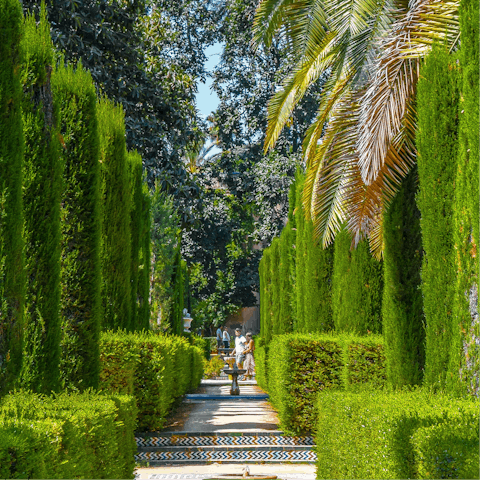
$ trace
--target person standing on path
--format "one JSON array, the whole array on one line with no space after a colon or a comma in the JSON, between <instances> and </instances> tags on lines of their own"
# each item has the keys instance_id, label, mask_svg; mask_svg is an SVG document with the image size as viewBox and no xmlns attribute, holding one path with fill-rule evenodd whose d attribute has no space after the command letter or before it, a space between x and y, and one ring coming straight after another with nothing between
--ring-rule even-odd
<instances>
[{"instance_id":1,"label":"person standing on path","mask_svg":"<svg viewBox=\"0 0 480 480\"><path fill-rule=\"evenodd\" d=\"M252 333L248 332L246 335L246 347L244 351L245 356L244 369L246 369L245 378L250 379L254 376L255 372L254 370L255 368L254 356L253 353L255 349L255 345L252 337Z\"/></svg>"},{"instance_id":2,"label":"person standing on path","mask_svg":"<svg viewBox=\"0 0 480 480\"><path fill-rule=\"evenodd\" d=\"M244 353L246 341L245 337L241 333L241 329L236 327L235 332L236 337L235 340L235 347L231 355L236 357L236 363L238 368L242 368L243 361L246 359Z\"/></svg>"},{"instance_id":3,"label":"person standing on path","mask_svg":"<svg viewBox=\"0 0 480 480\"><path fill-rule=\"evenodd\" d=\"M229 348L230 346L230 335L229 335L227 326L224 326L223 329L223 337L224 348Z\"/></svg>"},{"instance_id":4,"label":"person standing on path","mask_svg":"<svg viewBox=\"0 0 480 480\"><path fill-rule=\"evenodd\" d=\"M223 348L223 340L222 327L220 326L219 325L216 331L217 349Z\"/></svg>"}]
</instances>

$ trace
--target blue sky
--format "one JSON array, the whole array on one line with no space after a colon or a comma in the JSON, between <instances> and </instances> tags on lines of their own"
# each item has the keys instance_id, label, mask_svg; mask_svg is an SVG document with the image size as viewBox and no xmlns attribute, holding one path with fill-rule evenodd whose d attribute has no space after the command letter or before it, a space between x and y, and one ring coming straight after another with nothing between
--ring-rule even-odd
<instances>
[{"instance_id":1,"label":"blue sky","mask_svg":"<svg viewBox=\"0 0 480 480\"><path fill-rule=\"evenodd\" d=\"M198 92L196 96L197 103L197 107L204 118L208 117L211 112L215 110L219 102L217 95L210 89L212 82L212 78L208 78L205 84L199 82L198 87ZM206 65L206 70L211 73L220 60L220 56L223 46L222 44L219 43L207 48L205 52L208 59Z\"/></svg>"}]
</instances>

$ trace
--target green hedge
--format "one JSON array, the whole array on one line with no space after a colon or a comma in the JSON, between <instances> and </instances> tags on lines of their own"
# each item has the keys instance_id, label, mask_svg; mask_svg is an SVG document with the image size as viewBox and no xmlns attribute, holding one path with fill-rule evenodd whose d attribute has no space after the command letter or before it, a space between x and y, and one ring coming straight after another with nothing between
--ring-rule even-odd
<instances>
[{"instance_id":1,"label":"green hedge","mask_svg":"<svg viewBox=\"0 0 480 480\"><path fill-rule=\"evenodd\" d=\"M101 207L99 192L100 173L98 127L96 112L96 94L91 75L78 63L77 68L60 66L52 73L52 88L54 99L60 110L60 117L62 145L61 154L64 165L64 187L62 195L61 216L62 236L61 271L61 306L62 330L61 353L61 378L63 385L82 390L89 387L96 388L98 384L99 366L98 340L100 331L101 313L100 253Z\"/></svg>"},{"instance_id":2,"label":"green hedge","mask_svg":"<svg viewBox=\"0 0 480 480\"><path fill-rule=\"evenodd\" d=\"M257 349L256 360L257 380L262 388L268 391L271 402L278 412L282 428L286 431L297 433L311 431L315 424L315 405L318 392L331 389L355 389L360 386L381 387L386 383L385 362L382 337L376 336L358 337L351 335L337 336L325 334L292 334L276 336L268 346L268 354ZM266 361L261 358L265 355Z\"/></svg>"},{"instance_id":3,"label":"green hedge","mask_svg":"<svg viewBox=\"0 0 480 480\"><path fill-rule=\"evenodd\" d=\"M111 393L127 394L135 397L139 409L138 418L138 429L142 431L160 430L164 425L166 417L176 399L198 387L203 374L203 353L198 347L189 344L186 338L144 332L132 333L119 332L102 332L100 343L101 361L100 388Z\"/></svg>"},{"instance_id":4,"label":"green hedge","mask_svg":"<svg viewBox=\"0 0 480 480\"><path fill-rule=\"evenodd\" d=\"M420 476L431 467L435 467L439 473L447 458L452 463L447 467L455 478L478 478L478 428L479 414L476 402L429 394L423 391L389 393L385 391L371 389L355 393L332 391L318 396L318 418L316 434L317 479L354 478L383 479L424 478L452 478L447 476ZM458 448L458 431L463 431L465 441L461 449ZM437 430L420 430L435 425L444 427ZM476 427L464 429L466 423ZM474 476L457 476L464 473ZM430 470L429 475L435 474Z\"/></svg>"},{"instance_id":5,"label":"green hedge","mask_svg":"<svg viewBox=\"0 0 480 480\"><path fill-rule=\"evenodd\" d=\"M255 339L255 350L254 354L256 367L255 370L255 378L259 387L267 392L268 388L267 367L268 350L268 346L260 336Z\"/></svg>"},{"instance_id":6,"label":"green hedge","mask_svg":"<svg viewBox=\"0 0 480 480\"><path fill-rule=\"evenodd\" d=\"M0 394L7 392L13 386L21 368L23 316L25 289L25 279L23 265L23 236L22 174L24 142L21 109L22 88L21 83L21 58L20 43L23 18L21 4L16 0L0 0L0 173L0 332Z\"/></svg>"},{"instance_id":7,"label":"green hedge","mask_svg":"<svg viewBox=\"0 0 480 480\"><path fill-rule=\"evenodd\" d=\"M60 206L62 187L63 166L59 154L58 108L54 106L51 85L51 77L54 53L48 21L43 7L39 26L32 15L25 19L22 41L23 64L22 75L24 93L22 107L25 147L24 177L23 182L25 258L26 287L23 362L21 375L23 387L46 394L59 389L60 338L61 334L59 310L60 300L60 263L61 243Z\"/></svg>"},{"instance_id":8,"label":"green hedge","mask_svg":"<svg viewBox=\"0 0 480 480\"><path fill-rule=\"evenodd\" d=\"M472 419L471 408L470 411L461 410L451 418L444 420L438 425L418 428L412 437L417 478L426 479L451 478L470 479L479 478L479 440L478 417Z\"/></svg>"},{"instance_id":9,"label":"green hedge","mask_svg":"<svg viewBox=\"0 0 480 480\"><path fill-rule=\"evenodd\" d=\"M136 412L135 400L132 396L118 395L103 395L90 392L70 395L60 394L52 398L21 391L5 397L0 405L0 477L6 478L132 478L135 465L134 458L136 447L134 435Z\"/></svg>"}]
</instances>

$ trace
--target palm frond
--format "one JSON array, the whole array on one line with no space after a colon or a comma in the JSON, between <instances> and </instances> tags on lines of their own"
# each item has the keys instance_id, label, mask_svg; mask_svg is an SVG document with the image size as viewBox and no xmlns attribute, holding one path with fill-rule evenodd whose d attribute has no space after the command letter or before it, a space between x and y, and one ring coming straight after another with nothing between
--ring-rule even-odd
<instances>
[{"instance_id":1,"label":"palm frond","mask_svg":"<svg viewBox=\"0 0 480 480\"><path fill-rule=\"evenodd\" d=\"M420 58L428 53L434 40L453 40L458 28L454 4L444 5L438 0L418 0L412 10L403 18L393 25L388 36L381 44L381 53L367 91L364 97L360 116L357 148L359 152L359 165L364 183L371 183L383 166L393 139L402 129L406 113L415 96L416 85L419 74ZM445 27L442 31L438 26Z\"/></svg>"}]
</instances>

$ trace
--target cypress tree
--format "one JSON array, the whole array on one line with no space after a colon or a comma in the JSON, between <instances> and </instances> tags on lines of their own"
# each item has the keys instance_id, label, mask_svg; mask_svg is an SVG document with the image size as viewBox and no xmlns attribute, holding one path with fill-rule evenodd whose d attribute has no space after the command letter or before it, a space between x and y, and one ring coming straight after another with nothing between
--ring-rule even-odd
<instances>
[{"instance_id":1,"label":"cypress tree","mask_svg":"<svg viewBox=\"0 0 480 480\"><path fill-rule=\"evenodd\" d=\"M51 86L51 77L53 58L53 48L45 10L43 6L39 28L33 16L27 17L22 38L23 62L22 74L24 94L22 105L25 145L24 188L24 205L25 225L24 229L26 260L25 266L27 279L26 290L24 344L24 356L22 370L22 385L37 392L46 394L59 389L60 339L61 335L59 311L60 299L60 200L62 189L62 165L59 155L59 141L57 124L58 114L54 107Z\"/></svg>"},{"instance_id":2,"label":"cypress tree","mask_svg":"<svg viewBox=\"0 0 480 480\"><path fill-rule=\"evenodd\" d=\"M0 338L0 394L7 391L13 386L21 368L22 356L22 343L25 278L23 268L23 242L22 231L23 225L22 178L24 143L21 109L22 90L20 77L21 56L20 43L22 24L22 14L21 5L18 0L0 0L0 172Z\"/></svg>"},{"instance_id":3,"label":"cypress tree","mask_svg":"<svg viewBox=\"0 0 480 480\"><path fill-rule=\"evenodd\" d=\"M304 287L305 285L304 304L304 327L306 332L323 332L333 329L332 306L331 288L332 284L333 260L334 246L331 245L325 249L321 245L317 243L314 237L314 228L312 220L306 220L304 230L304 240L306 253L305 266L304 270L305 274Z\"/></svg>"},{"instance_id":4,"label":"cypress tree","mask_svg":"<svg viewBox=\"0 0 480 480\"><path fill-rule=\"evenodd\" d=\"M150 283L151 261L151 199L148 187L147 182L143 180L142 185L142 209L140 213L142 217L141 230L139 236L140 249L139 252L139 266L137 290L137 329L150 329Z\"/></svg>"},{"instance_id":5,"label":"cypress tree","mask_svg":"<svg viewBox=\"0 0 480 480\"><path fill-rule=\"evenodd\" d=\"M264 269L265 262L265 258L263 254L259 264L259 280L260 314L260 335L263 339L265 335L265 312L266 300L265 293L266 295L265 286L265 267Z\"/></svg>"},{"instance_id":6,"label":"cypress tree","mask_svg":"<svg viewBox=\"0 0 480 480\"><path fill-rule=\"evenodd\" d=\"M290 295L289 299L290 303L290 308L292 319L291 331L296 331L297 311L296 270L296 259L297 249L296 245L297 241L296 215L295 214L297 206L296 201L296 180L290 185L289 196L289 201L288 224L290 228L290 242L291 246L290 253L289 269L290 283Z\"/></svg>"},{"instance_id":7,"label":"cypress tree","mask_svg":"<svg viewBox=\"0 0 480 480\"><path fill-rule=\"evenodd\" d=\"M99 194L100 176L98 127L96 112L96 94L91 75L79 64L75 70L70 66L60 66L52 73L52 89L55 103L59 108L62 144L61 155L64 167L61 215L62 248L61 257L61 310L62 327L61 354L61 379L63 386L82 390L91 387L96 388L98 384L100 364L99 343L101 311L100 285L100 257L101 207Z\"/></svg>"},{"instance_id":8,"label":"cypress tree","mask_svg":"<svg viewBox=\"0 0 480 480\"><path fill-rule=\"evenodd\" d=\"M270 251L270 272L271 284L270 282L271 290L271 325L272 335L277 335L281 333L282 323L280 315L281 292L280 269L280 239L276 236L269 247Z\"/></svg>"},{"instance_id":9,"label":"cypress tree","mask_svg":"<svg viewBox=\"0 0 480 480\"><path fill-rule=\"evenodd\" d=\"M368 240L361 240L355 249L351 251L352 237L344 227L337 235L335 239L334 256L334 265L332 279L332 312L335 329L339 332L343 331L354 332L358 334L366 334L370 332L381 333L381 306L383 291L383 277L382 264L370 255Z\"/></svg>"},{"instance_id":10,"label":"cypress tree","mask_svg":"<svg viewBox=\"0 0 480 480\"><path fill-rule=\"evenodd\" d=\"M137 330L143 328L138 325L140 321L139 316L140 302L139 293L139 278L141 269L145 267L142 262L142 251L141 236L144 232L144 228L143 224L145 220L143 213L143 201L144 203L142 184L142 160L140 155L136 151L127 153L127 162L129 175L131 199L130 221L131 243L131 270L130 274L131 282L131 320L129 330Z\"/></svg>"},{"instance_id":11,"label":"cypress tree","mask_svg":"<svg viewBox=\"0 0 480 480\"><path fill-rule=\"evenodd\" d=\"M268 345L272 337L272 279L270 262L271 264L271 249L268 248L263 251L263 257L262 257L264 273L264 316L262 326L262 337L264 340L266 345Z\"/></svg>"},{"instance_id":12,"label":"cypress tree","mask_svg":"<svg viewBox=\"0 0 480 480\"><path fill-rule=\"evenodd\" d=\"M415 201L417 186L417 172L414 168L408 175L384 216L384 289L382 307L383 331L385 343L387 370L387 381L394 387L421 383L424 364L424 345L425 337L422 296L420 288L421 280L420 275L422 260L422 249L420 225L420 213Z\"/></svg>"},{"instance_id":13,"label":"cypress tree","mask_svg":"<svg viewBox=\"0 0 480 480\"><path fill-rule=\"evenodd\" d=\"M280 287L279 310L279 333L287 333L292 331L293 323L292 306L293 284L292 286L291 273L292 253L293 249L292 244L292 226L288 223L283 229L280 237L279 246L279 254L280 260L279 269L277 273L279 280Z\"/></svg>"},{"instance_id":14,"label":"cypress tree","mask_svg":"<svg viewBox=\"0 0 480 480\"><path fill-rule=\"evenodd\" d=\"M418 165L419 189L417 201L421 214L421 227L424 252L422 268L422 282L423 304L426 323L426 342L424 383L429 385L444 386L448 367L451 336L452 315L455 277L453 242L453 206L458 126L457 116L458 102L457 75L454 61L444 47L435 46L422 68L417 90L417 108L418 114L416 140L418 151L417 161Z\"/></svg>"},{"instance_id":15,"label":"cypress tree","mask_svg":"<svg viewBox=\"0 0 480 480\"><path fill-rule=\"evenodd\" d=\"M305 178L303 174L297 171L295 186L296 184L296 208L295 213L296 235L296 315L295 332L306 332L305 317L305 293L306 289L305 278L306 253L305 234L305 214L302 201L303 187Z\"/></svg>"},{"instance_id":16,"label":"cypress tree","mask_svg":"<svg viewBox=\"0 0 480 480\"><path fill-rule=\"evenodd\" d=\"M102 246L102 293L103 329L110 329L124 328L131 330L131 244L130 221L130 204L131 198L126 155L124 114L122 108L115 105L107 99L103 99L99 102L98 111L100 142L101 181L101 197L103 213Z\"/></svg>"},{"instance_id":17,"label":"cypress tree","mask_svg":"<svg viewBox=\"0 0 480 480\"><path fill-rule=\"evenodd\" d=\"M480 347L477 342L480 335L480 324L478 316L478 289L479 273L478 269L479 221L479 62L479 3L475 0L462 0L459 7L460 23L460 71L459 88L461 93L459 105L459 141L455 182L453 229L456 278L453 311L452 339L450 353L449 373L447 383L451 389L479 396Z\"/></svg>"},{"instance_id":18,"label":"cypress tree","mask_svg":"<svg viewBox=\"0 0 480 480\"><path fill-rule=\"evenodd\" d=\"M180 241L175 254L175 260L172 277L173 293L173 302L170 315L170 324L172 332L177 335L181 335L183 331L183 319L184 297L184 271L183 262L181 258L181 254Z\"/></svg>"}]
</instances>

